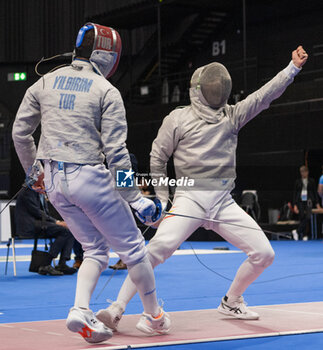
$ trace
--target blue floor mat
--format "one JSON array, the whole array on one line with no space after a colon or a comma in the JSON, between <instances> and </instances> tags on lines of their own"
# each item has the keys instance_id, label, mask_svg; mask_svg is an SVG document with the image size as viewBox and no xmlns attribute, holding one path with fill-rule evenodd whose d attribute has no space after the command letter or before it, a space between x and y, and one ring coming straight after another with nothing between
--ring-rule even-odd
<instances>
[{"instance_id":1,"label":"blue floor mat","mask_svg":"<svg viewBox=\"0 0 323 350\"><path fill-rule=\"evenodd\" d=\"M158 297L164 300L166 310L173 311L216 308L231 282L224 278L233 279L237 269L246 257L244 253L198 255L199 261L194 254L188 255L173 256L164 263L156 268L156 277ZM323 245L321 241L271 241L276 254L275 262L247 290L244 296L249 305L261 305L312 302L322 300L323 284ZM0 278L0 323L19 322L58 319L65 319L69 309L73 304L76 281L77 275L56 277L50 276L41 276L37 274L28 272L29 262L17 262L17 277L13 276L12 263L9 263L8 275L4 276L5 262L0 262L0 271L3 271ZM168 346L167 349L274 349L279 347L286 348L306 349L305 345L308 340L315 350L322 342L323 334L315 334L229 341L180 346ZM114 270L107 269L101 276L92 298L91 306L94 311L107 306L106 299L115 299L128 271L117 271L107 285L106 284ZM184 242L180 249L209 249L227 247L231 251L237 249L225 242ZM138 295L128 305L126 313L142 313L142 308ZM21 248L17 247L17 255L30 255L31 248ZM2 257L6 255L6 249L1 248L0 253ZM118 260L114 257L109 264L113 264ZM295 347L296 342L300 347Z\"/></svg>"}]
</instances>

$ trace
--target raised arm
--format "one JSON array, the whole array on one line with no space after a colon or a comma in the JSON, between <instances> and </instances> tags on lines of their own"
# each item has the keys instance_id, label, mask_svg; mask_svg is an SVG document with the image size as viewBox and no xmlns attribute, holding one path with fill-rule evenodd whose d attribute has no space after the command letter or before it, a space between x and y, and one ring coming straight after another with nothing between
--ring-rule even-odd
<instances>
[{"instance_id":1,"label":"raised arm","mask_svg":"<svg viewBox=\"0 0 323 350\"><path fill-rule=\"evenodd\" d=\"M262 111L268 108L271 102L281 96L286 89L293 81L294 77L299 73L303 65L307 62L308 55L300 45L297 49L292 52L292 60L286 68L280 72L270 81L258 90L251 94L245 99L239 102L234 106L230 107L233 109L233 122L235 131L238 132L246 123L252 119Z\"/></svg>"}]
</instances>

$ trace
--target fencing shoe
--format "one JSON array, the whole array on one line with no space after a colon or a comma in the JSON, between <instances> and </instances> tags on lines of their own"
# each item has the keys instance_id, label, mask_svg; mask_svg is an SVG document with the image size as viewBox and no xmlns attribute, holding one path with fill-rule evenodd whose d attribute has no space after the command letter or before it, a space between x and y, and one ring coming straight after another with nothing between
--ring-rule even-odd
<instances>
[{"instance_id":1,"label":"fencing shoe","mask_svg":"<svg viewBox=\"0 0 323 350\"><path fill-rule=\"evenodd\" d=\"M84 260L79 259L75 259L75 261L73 265L73 268L77 270L79 269L83 261Z\"/></svg>"},{"instance_id":2,"label":"fencing shoe","mask_svg":"<svg viewBox=\"0 0 323 350\"><path fill-rule=\"evenodd\" d=\"M91 310L77 308L73 306L70 310L66 323L67 327L70 331L79 333L87 342L92 343L97 343L108 340L113 334L112 330L105 326L104 324L97 320L95 316Z\"/></svg>"},{"instance_id":3,"label":"fencing shoe","mask_svg":"<svg viewBox=\"0 0 323 350\"><path fill-rule=\"evenodd\" d=\"M96 314L97 319L104 323L106 326L114 330L117 330L117 327L120 321L125 310L118 302L113 302L108 308L99 310Z\"/></svg>"},{"instance_id":4,"label":"fencing shoe","mask_svg":"<svg viewBox=\"0 0 323 350\"><path fill-rule=\"evenodd\" d=\"M125 270L127 269L127 265L120 259L115 265L109 266L109 268L112 268L114 270Z\"/></svg>"},{"instance_id":5,"label":"fencing shoe","mask_svg":"<svg viewBox=\"0 0 323 350\"><path fill-rule=\"evenodd\" d=\"M221 313L227 315L232 316L239 319L252 320L254 320L259 319L259 315L255 312L254 312L247 308L246 304L242 296L235 298L233 298L229 300L227 296L225 296L224 298L223 296L221 303L218 308L217 310Z\"/></svg>"},{"instance_id":6,"label":"fencing shoe","mask_svg":"<svg viewBox=\"0 0 323 350\"><path fill-rule=\"evenodd\" d=\"M144 313L141 316L136 326L137 329L147 334L154 335L160 335L169 333L171 326L171 321L169 315L163 311L161 307L159 316L155 317L151 315Z\"/></svg>"},{"instance_id":7,"label":"fencing shoe","mask_svg":"<svg viewBox=\"0 0 323 350\"><path fill-rule=\"evenodd\" d=\"M65 275L71 275L77 272L78 271L74 268L70 267L66 264L65 263L63 264L58 264L55 268L56 270L61 272Z\"/></svg>"},{"instance_id":8,"label":"fencing shoe","mask_svg":"<svg viewBox=\"0 0 323 350\"><path fill-rule=\"evenodd\" d=\"M47 266L40 266L38 270L38 273L41 275L61 276L63 275L63 272L57 270L50 265L45 265Z\"/></svg>"}]
</instances>

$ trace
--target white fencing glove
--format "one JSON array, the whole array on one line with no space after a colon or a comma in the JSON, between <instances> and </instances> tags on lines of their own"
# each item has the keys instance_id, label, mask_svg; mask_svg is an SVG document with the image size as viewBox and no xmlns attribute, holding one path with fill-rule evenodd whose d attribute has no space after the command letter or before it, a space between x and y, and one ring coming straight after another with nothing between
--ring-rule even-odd
<instances>
[{"instance_id":1,"label":"white fencing glove","mask_svg":"<svg viewBox=\"0 0 323 350\"><path fill-rule=\"evenodd\" d=\"M140 199L134 202L130 203L130 206L135 210L135 214L141 222L148 226L150 226L154 224L157 220L159 220L162 213L162 210L160 201L158 200L155 202L147 198L143 197L140 198Z\"/></svg>"}]
</instances>

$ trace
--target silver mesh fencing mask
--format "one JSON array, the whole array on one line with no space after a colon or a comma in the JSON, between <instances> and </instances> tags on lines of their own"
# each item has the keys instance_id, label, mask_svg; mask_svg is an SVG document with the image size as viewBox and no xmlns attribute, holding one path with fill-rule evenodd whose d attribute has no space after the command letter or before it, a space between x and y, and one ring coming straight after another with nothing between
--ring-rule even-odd
<instances>
[{"instance_id":1,"label":"silver mesh fencing mask","mask_svg":"<svg viewBox=\"0 0 323 350\"><path fill-rule=\"evenodd\" d=\"M191 88L195 88L201 91L200 98L201 102L208 105L213 108L219 108L223 106L227 101L230 95L232 87L232 83L230 75L228 71L225 66L216 62L214 62L207 65L198 68L193 74L191 80Z\"/></svg>"}]
</instances>

